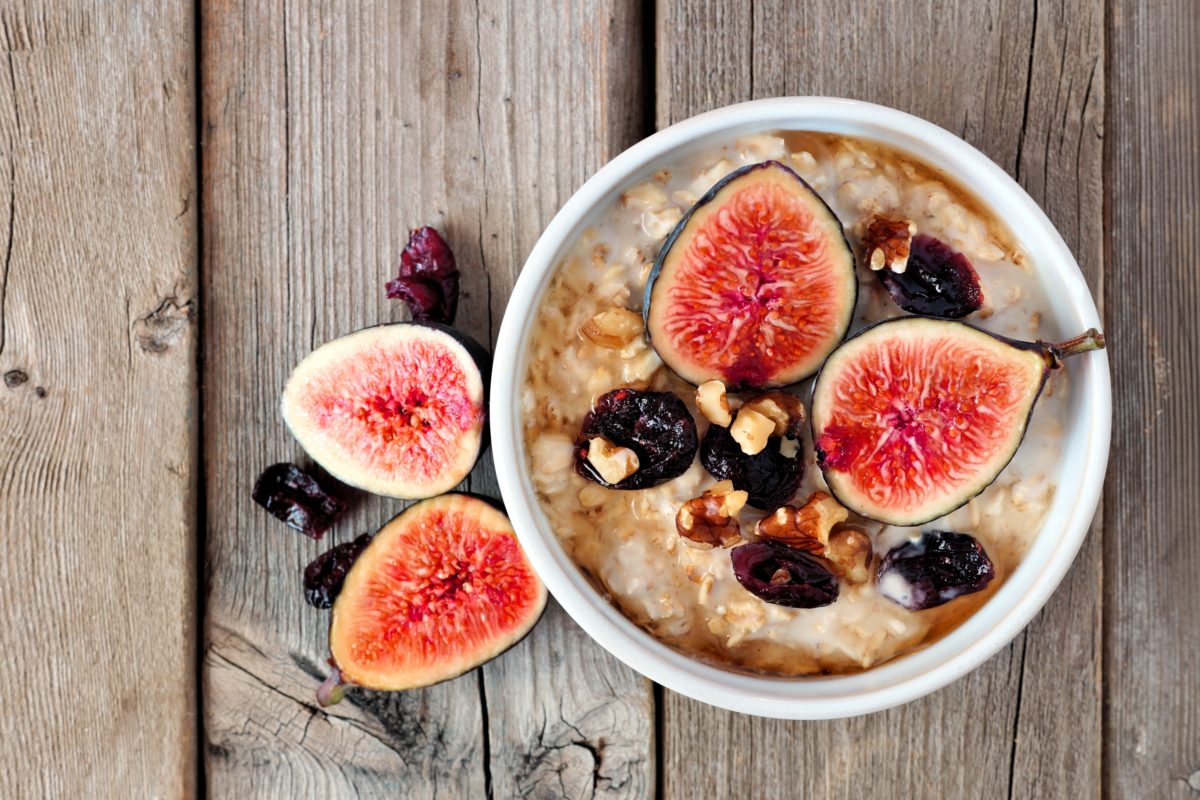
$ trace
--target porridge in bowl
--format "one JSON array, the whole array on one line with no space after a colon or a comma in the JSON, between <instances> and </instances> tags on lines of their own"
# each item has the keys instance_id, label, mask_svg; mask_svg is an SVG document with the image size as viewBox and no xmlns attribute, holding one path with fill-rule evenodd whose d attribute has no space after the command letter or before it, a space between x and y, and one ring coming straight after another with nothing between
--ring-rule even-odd
<instances>
[{"instance_id":1,"label":"porridge in bowl","mask_svg":"<svg viewBox=\"0 0 1200 800\"><path fill-rule=\"evenodd\" d=\"M1069 386L1059 360L1098 344L1082 338L1059 347L1023 344L1059 333L1044 330L1036 262L987 209L952 180L900 150L862 139L804 132L773 132L741 138L669 164L625 192L577 241L540 300L529 336L521 413L527 463L539 503L562 545L601 594L639 625L674 648L724 666L781 675L853 672L909 652L944 635L982 605L1016 568L1037 531L1051 499ZM1011 342L949 320L959 318Z\"/></svg>"}]
</instances>

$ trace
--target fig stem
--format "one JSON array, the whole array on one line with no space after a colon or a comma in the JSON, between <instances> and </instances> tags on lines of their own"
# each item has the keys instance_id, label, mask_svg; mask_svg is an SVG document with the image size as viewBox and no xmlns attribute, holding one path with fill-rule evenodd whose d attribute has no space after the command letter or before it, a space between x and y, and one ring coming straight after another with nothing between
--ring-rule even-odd
<instances>
[{"instance_id":1,"label":"fig stem","mask_svg":"<svg viewBox=\"0 0 1200 800\"><path fill-rule=\"evenodd\" d=\"M353 684L343 680L340 670L334 666L330 675L321 683L316 692L316 698L319 705L324 708L342 702L348 690Z\"/></svg>"},{"instance_id":2,"label":"fig stem","mask_svg":"<svg viewBox=\"0 0 1200 800\"><path fill-rule=\"evenodd\" d=\"M1057 344L1048 345L1048 350L1052 358L1054 368L1060 367L1065 358L1086 352L1105 348L1106 344L1104 334L1096 329L1092 328L1078 336Z\"/></svg>"}]
</instances>

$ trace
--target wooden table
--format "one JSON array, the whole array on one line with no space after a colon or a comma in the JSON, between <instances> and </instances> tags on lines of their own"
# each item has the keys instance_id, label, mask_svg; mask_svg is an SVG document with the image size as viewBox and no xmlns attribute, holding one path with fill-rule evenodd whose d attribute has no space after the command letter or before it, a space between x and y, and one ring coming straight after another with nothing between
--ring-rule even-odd
<instances>
[{"instance_id":1,"label":"wooden table","mask_svg":"<svg viewBox=\"0 0 1200 800\"><path fill-rule=\"evenodd\" d=\"M1200 5L1194 0L1015 0L663 2L418 2L106 0L0 1L0 375L0 653L0 798L85 797L627 797L1200 797L1200 369L1195 318L1200 294ZM720 711L655 687L598 648L555 606L524 644L470 675L418 692L358 695L325 713L312 702L325 655L327 615L303 605L298 573L325 546L381 524L399 504L365 497L324 544L291 533L252 504L248 490L262 466L302 456L281 425L276 400L289 368L317 343L400 314L382 292L412 226L432 223L445 230L466 270L461 319L478 339L494 338L515 276L543 226L573 190L610 157L662 125L741 99L800 94L842 95L896 105L963 135L1019 180L1061 229L1106 314L1116 397L1112 455L1102 512L1065 583L1027 630L982 668L933 696L873 717L818 723L768 721ZM469 479L472 490L496 493L490 459Z\"/></svg>"}]
</instances>

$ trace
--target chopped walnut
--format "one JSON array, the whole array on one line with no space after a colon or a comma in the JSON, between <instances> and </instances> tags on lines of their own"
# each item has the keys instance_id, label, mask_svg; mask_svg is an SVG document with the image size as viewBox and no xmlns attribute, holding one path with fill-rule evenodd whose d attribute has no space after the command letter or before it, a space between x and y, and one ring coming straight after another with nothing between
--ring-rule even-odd
<instances>
[{"instance_id":1,"label":"chopped walnut","mask_svg":"<svg viewBox=\"0 0 1200 800\"><path fill-rule=\"evenodd\" d=\"M825 556L832 528L848 518L848 511L824 492L814 492L802 507L783 506L757 523L756 532L761 538L774 540L819 556Z\"/></svg>"},{"instance_id":2,"label":"chopped walnut","mask_svg":"<svg viewBox=\"0 0 1200 800\"><path fill-rule=\"evenodd\" d=\"M867 534L854 528L845 527L831 533L825 552L825 557L833 568L834 572L849 583L858 584L867 582L871 576L869 568L873 552L871 541Z\"/></svg>"},{"instance_id":3,"label":"chopped walnut","mask_svg":"<svg viewBox=\"0 0 1200 800\"><path fill-rule=\"evenodd\" d=\"M641 316L635 312L622 308L611 308L596 314L580 328L580 334L589 341L598 346L609 349L621 349L643 332L643 324Z\"/></svg>"},{"instance_id":4,"label":"chopped walnut","mask_svg":"<svg viewBox=\"0 0 1200 800\"><path fill-rule=\"evenodd\" d=\"M676 517L676 527L680 536L691 545L702 548L729 547L741 540L740 525L736 517L749 499L746 491L734 490L731 481L722 481L708 488L700 497L689 500L680 507Z\"/></svg>"},{"instance_id":5,"label":"chopped walnut","mask_svg":"<svg viewBox=\"0 0 1200 800\"><path fill-rule=\"evenodd\" d=\"M916 232L916 225L910 220L882 215L877 215L871 219L862 238L864 255L867 263L872 271L878 271L886 268L898 274L902 273L906 270L909 258L911 241Z\"/></svg>"},{"instance_id":6,"label":"chopped walnut","mask_svg":"<svg viewBox=\"0 0 1200 800\"><path fill-rule=\"evenodd\" d=\"M634 474L640 466L638 456L633 450L618 446L603 437L594 437L589 442L587 459L607 484L614 485Z\"/></svg>"},{"instance_id":7,"label":"chopped walnut","mask_svg":"<svg viewBox=\"0 0 1200 800\"><path fill-rule=\"evenodd\" d=\"M799 437L805 418L804 409L798 397L783 391L771 391L757 396L746 401L741 408L751 410L771 420L774 426L771 436L784 436L795 439Z\"/></svg>"},{"instance_id":8,"label":"chopped walnut","mask_svg":"<svg viewBox=\"0 0 1200 800\"><path fill-rule=\"evenodd\" d=\"M723 427L728 427L732 421L731 411L724 384L718 380L711 380L702 384L697 388L696 397L697 406L702 415L711 423Z\"/></svg>"},{"instance_id":9,"label":"chopped walnut","mask_svg":"<svg viewBox=\"0 0 1200 800\"><path fill-rule=\"evenodd\" d=\"M775 425L774 421L760 413L743 405L739 410L730 428L730 433L732 437L739 445L744 454L755 455L763 450L773 432Z\"/></svg>"}]
</instances>

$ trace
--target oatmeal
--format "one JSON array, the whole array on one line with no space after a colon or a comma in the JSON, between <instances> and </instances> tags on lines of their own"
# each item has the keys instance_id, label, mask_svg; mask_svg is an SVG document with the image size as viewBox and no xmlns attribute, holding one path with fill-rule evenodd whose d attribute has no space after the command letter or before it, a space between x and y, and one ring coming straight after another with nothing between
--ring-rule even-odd
<instances>
[{"instance_id":1,"label":"oatmeal","mask_svg":"<svg viewBox=\"0 0 1200 800\"><path fill-rule=\"evenodd\" d=\"M597 225L584 231L542 296L529 338L522 412L526 458L540 505L564 547L601 593L638 624L673 647L726 666L785 675L856 671L908 652L947 633L986 601L1014 570L1037 532L1055 489L1052 474L1066 410L1067 376L1052 372L1015 458L986 490L949 515L916 528L889 526L849 513L829 497L807 424L799 424L812 393L811 377L771 400L709 380L687 383L666 366L645 335L642 313L646 285L664 240L705 193L737 168L775 160L799 173L840 221L856 260L857 300L849 326L851 335L869 324L905 314L889 294L891 275L912 283L910 252L925 253L917 232L961 253L978 272L980 303L964 306L968 321L1004 336L1029 341L1061 333L1042 329L1046 302L1033 272L1034 261L984 205L938 171L902 152L874 142L824 134L785 132L748 136L669 165L623 193ZM741 452L755 458L771 440L780 459L795 459L803 476L786 509L769 508L706 470L698 457L661 472L664 481L629 490L606 488L642 476L636 453L594 431L584 447L589 466L579 469L579 438L597 401L619 389L672 395L684 403L702 440L712 424L726 429ZM986 552L995 574L985 588L918 612L896 601L908 588L873 578L884 556L934 530L969 534ZM764 600L780 594L783 581L812 569L834 576L833 588L814 580L813 592L832 592L837 599L814 608ZM797 553L755 594L735 575L731 551L744 560L780 552ZM741 535L759 549L737 546L739 523Z\"/></svg>"}]
</instances>

